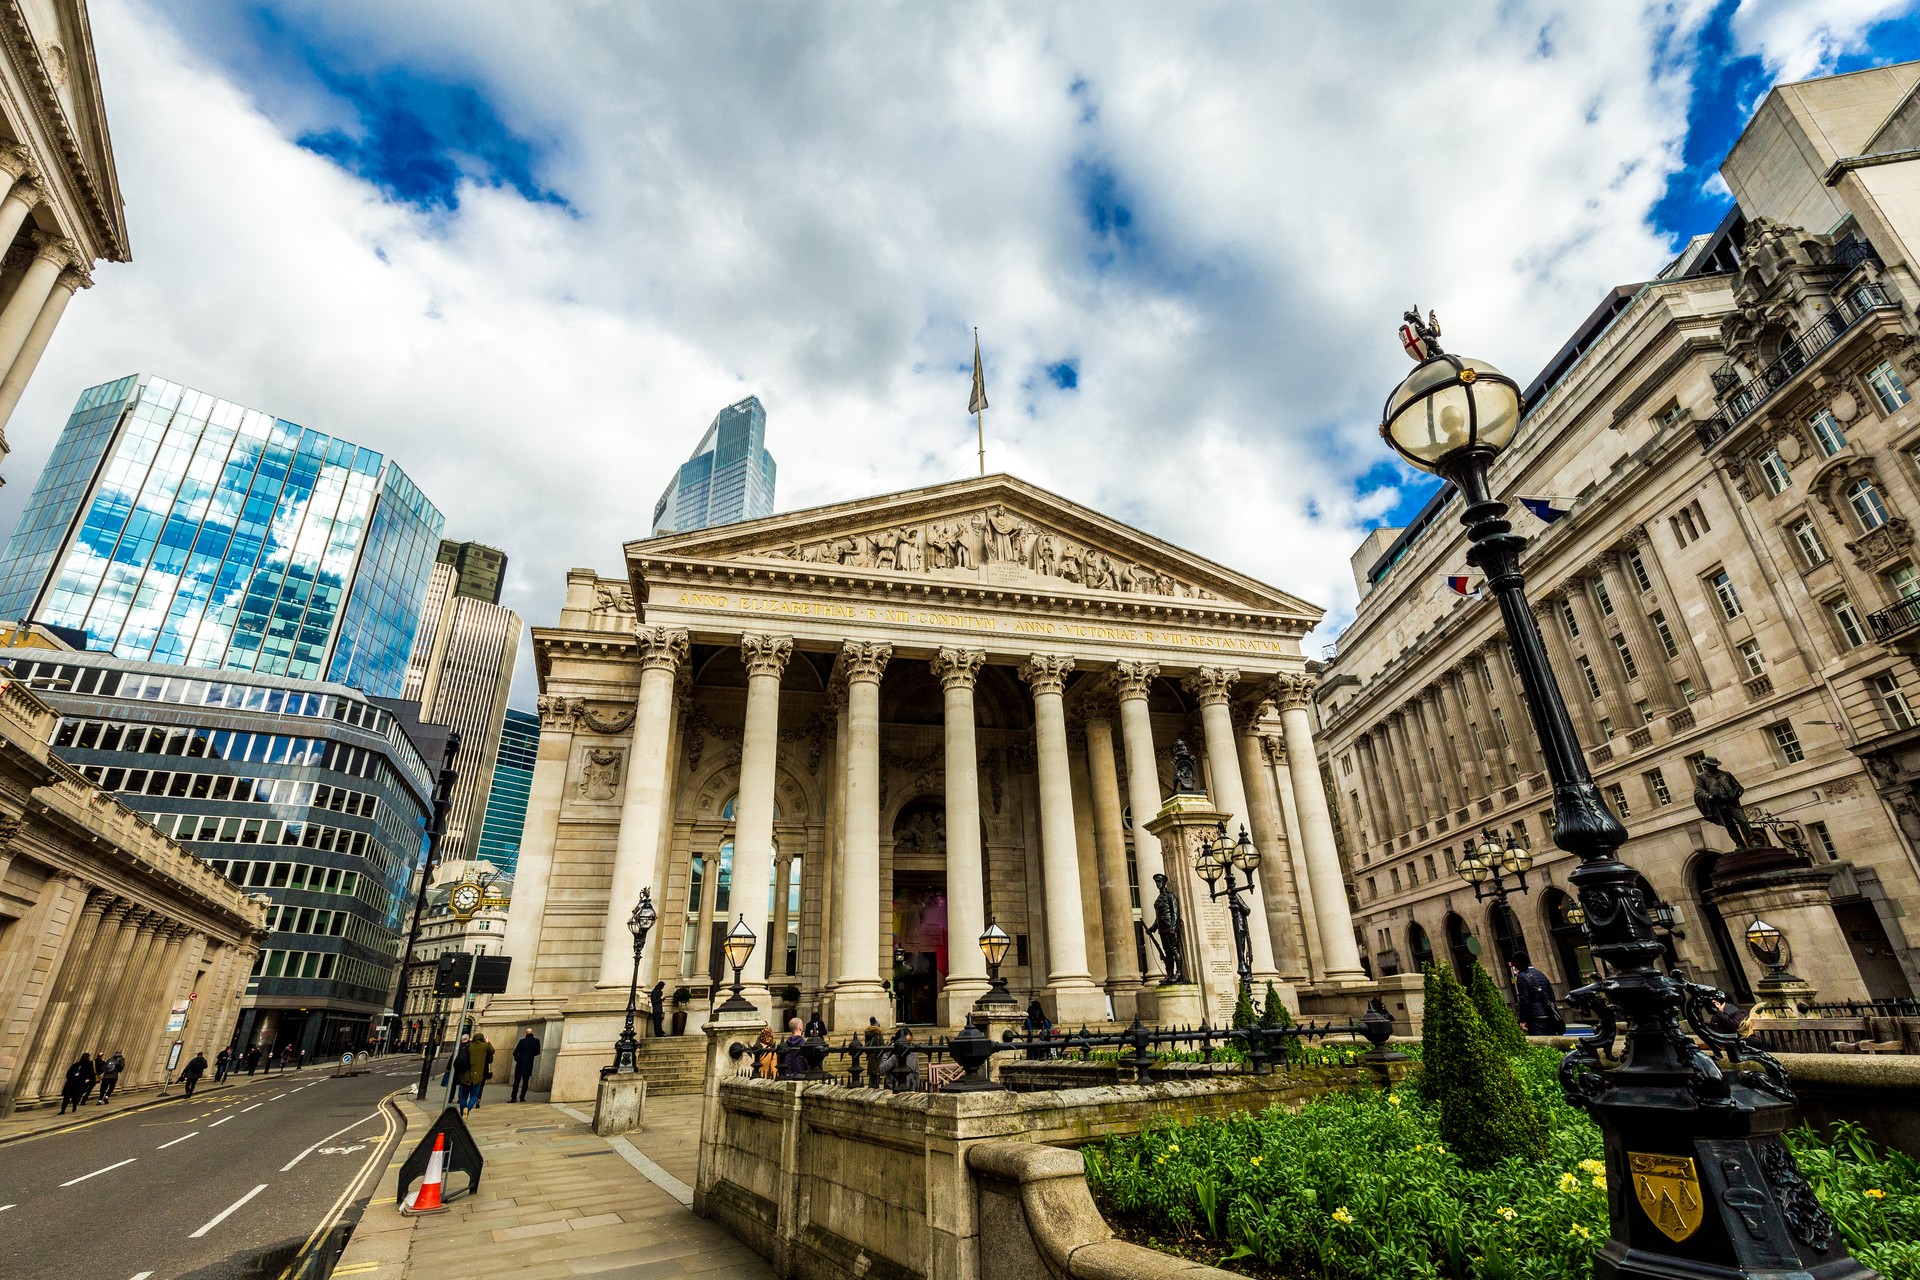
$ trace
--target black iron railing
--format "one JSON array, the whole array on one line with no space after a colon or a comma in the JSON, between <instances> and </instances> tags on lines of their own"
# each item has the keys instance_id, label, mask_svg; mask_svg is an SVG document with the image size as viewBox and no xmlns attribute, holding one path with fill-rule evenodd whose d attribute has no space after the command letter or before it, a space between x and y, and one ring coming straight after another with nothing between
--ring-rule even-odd
<instances>
[{"instance_id":1,"label":"black iron railing","mask_svg":"<svg viewBox=\"0 0 1920 1280\"><path fill-rule=\"evenodd\" d=\"M1898 306L1878 283L1864 282L1833 301L1833 308L1781 351L1780 355L1753 378L1741 383L1736 376L1715 375L1715 384L1722 402L1718 413L1694 422L1703 450L1730 432L1811 363L1813 358L1876 309Z\"/></svg>"},{"instance_id":2,"label":"black iron railing","mask_svg":"<svg viewBox=\"0 0 1920 1280\"><path fill-rule=\"evenodd\" d=\"M1876 641L1885 642L1920 628L1920 597L1904 598L1893 606L1868 615L1868 625Z\"/></svg>"},{"instance_id":3,"label":"black iron railing","mask_svg":"<svg viewBox=\"0 0 1920 1280\"><path fill-rule=\"evenodd\" d=\"M1882 261L1876 250L1866 240L1850 238L1834 244L1831 255L1835 264L1850 270L1864 262L1873 262L1877 264Z\"/></svg>"},{"instance_id":4,"label":"black iron railing","mask_svg":"<svg viewBox=\"0 0 1920 1280\"><path fill-rule=\"evenodd\" d=\"M1809 1016L1824 1017L1920 1017L1920 999L1908 997L1865 1001L1824 1002L1807 1004L1799 1007Z\"/></svg>"}]
</instances>

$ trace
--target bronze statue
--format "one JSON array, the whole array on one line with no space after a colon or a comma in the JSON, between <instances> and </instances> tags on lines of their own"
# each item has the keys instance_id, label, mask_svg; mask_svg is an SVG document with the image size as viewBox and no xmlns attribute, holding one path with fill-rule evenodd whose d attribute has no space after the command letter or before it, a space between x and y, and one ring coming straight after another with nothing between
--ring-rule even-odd
<instances>
[{"instance_id":1,"label":"bronze statue","mask_svg":"<svg viewBox=\"0 0 1920 1280\"><path fill-rule=\"evenodd\" d=\"M1185 983L1183 947L1180 928L1180 911L1177 900L1168 886L1168 877L1163 873L1154 873L1153 880L1158 890L1153 907L1153 924L1146 932L1162 962L1164 973L1161 986Z\"/></svg>"},{"instance_id":2,"label":"bronze statue","mask_svg":"<svg viewBox=\"0 0 1920 1280\"><path fill-rule=\"evenodd\" d=\"M1171 748L1174 777L1174 792L1181 794L1198 794L1196 761L1183 740L1177 738Z\"/></svg>"},{"instance_id":3,"label":"bronze statue","mask_svg":"<svg viewBox=\"0 0 1920 1280\"><path fill-rule=\"evenodd\" d=\"M1708 821L1725 829L1735 848L1743 849L1761 846L1764 842L1749 820L1741 803L1745 788L1734 776L1720 768L1720 761L1707 755L1700 762L1697 773L1697 785L1693 796L1696 807Z\"/></svg>"}]
</instances>

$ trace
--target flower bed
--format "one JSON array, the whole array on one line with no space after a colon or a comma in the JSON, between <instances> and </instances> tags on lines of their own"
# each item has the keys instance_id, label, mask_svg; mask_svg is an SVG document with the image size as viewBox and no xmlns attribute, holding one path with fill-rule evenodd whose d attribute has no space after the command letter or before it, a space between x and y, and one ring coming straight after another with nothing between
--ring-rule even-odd
<instances>
[{"instance_id":1,"label":"flower bed","mask_svg":"<svg viewBox=\"0 0 1920 1280\"><path fill-rule=\"evenodd\" d=\"M1536 1048L1514 1059L1515 1074L1550 1123L1546 1162L1510 1159L1481 1172L1470 1171L1440 1142L1438 1113L1410 1082L1389 1093L1368 1089L1316 1099L1297 1112L1274 1110L1116 1139L1085 1150L1088 1180L1110 1222L1131 1240L1249 1274L1272 1277L1346 1277L1369 1280L1462 1277L1586 1280L1608 1229L1602 1142L1597 1126L1562 1101L1554 1074L1558 1053ZM1920 1280L1920 1164L1903 1155L1877 1152L1858 1130L1840 1128L1829 1142L1802 1128L1791 1137L1805 1173L1857 1256L1892 1280Z\"/></svg>"}]
</instances>

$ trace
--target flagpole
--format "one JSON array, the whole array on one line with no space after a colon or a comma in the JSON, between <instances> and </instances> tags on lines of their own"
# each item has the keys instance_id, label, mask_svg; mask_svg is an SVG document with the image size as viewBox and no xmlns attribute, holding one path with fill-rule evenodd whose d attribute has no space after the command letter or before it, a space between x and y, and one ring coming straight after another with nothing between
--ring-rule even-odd
<instances>
[{"instance_id":1,"label":"flagpole","mask_svg":"<svg viewBox=\"0 0 1920 1280\"><path fill-rule=\"evenodd\" d=\"M976 411L976 419L978 446L978 455L979 475L984 477L984 442L983 411Z\"/></svg>"}]
</instances>

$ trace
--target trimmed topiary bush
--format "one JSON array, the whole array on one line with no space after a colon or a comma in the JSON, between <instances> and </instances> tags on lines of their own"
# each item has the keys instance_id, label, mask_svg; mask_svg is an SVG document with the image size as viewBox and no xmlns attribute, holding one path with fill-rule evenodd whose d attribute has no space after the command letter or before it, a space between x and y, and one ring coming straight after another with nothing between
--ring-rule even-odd
<instances>
[{"instance_id":1,"label":"trimmed topiary bush","mask_svg":"<svg viewBox=\"0 0 1920 1280\"><path fill-rule=\"evenodd\" d=\"M1235 1030L1244 1030L1255 1026L1256 1020L1250 993L1250 984L1241 983L1232 1016L1231 1028Z\"/></svg>"},{"instance_id":2,"label":"trimmed topiary bush","mask_svg":"<svg viewBox=\"0 0 1920 1280\"><path fill-rule=\"evenodd\" d=\"M1469 1168L1486 1169L1509 1157L1542 1158L1546 1150L1546 1127L1532 1102L1518 1083L1503 1051L1448 966L1440 964L1429 978L1422 1069L1425 1093L1439 1106L1442 1138Z\"/></svg>"},{"instance_id":3,"label":"trimmed topiary bush","mask_svg":"<svg viewBox=\"0 0 1920 1280\"><path fill-rule=\"evenodd\" d=\"M1294 1025L1294 1021L1272 982L1268 982L1265 987L1261 1025L1268 1028L1285 1028ZM1289 1037L1276 1042L1273 1047L1275 1058L1290 1063L1301 1061L1306 1047L1298 1037Z\"/></svg>"},{"instance_id":4,"label":"trimmed topiary bush","mask_svg":"<svg viewBox=\"0 0 1920 1280\"><path fill-rule=\"evenodd\" d=\"M1469 998L1496 1045L1509 1054L1525 1052L1529 1046L1525 1034L1516 1017L1483 966L1474 963L1467 984Z\"/></svg>"}]
</instances>

